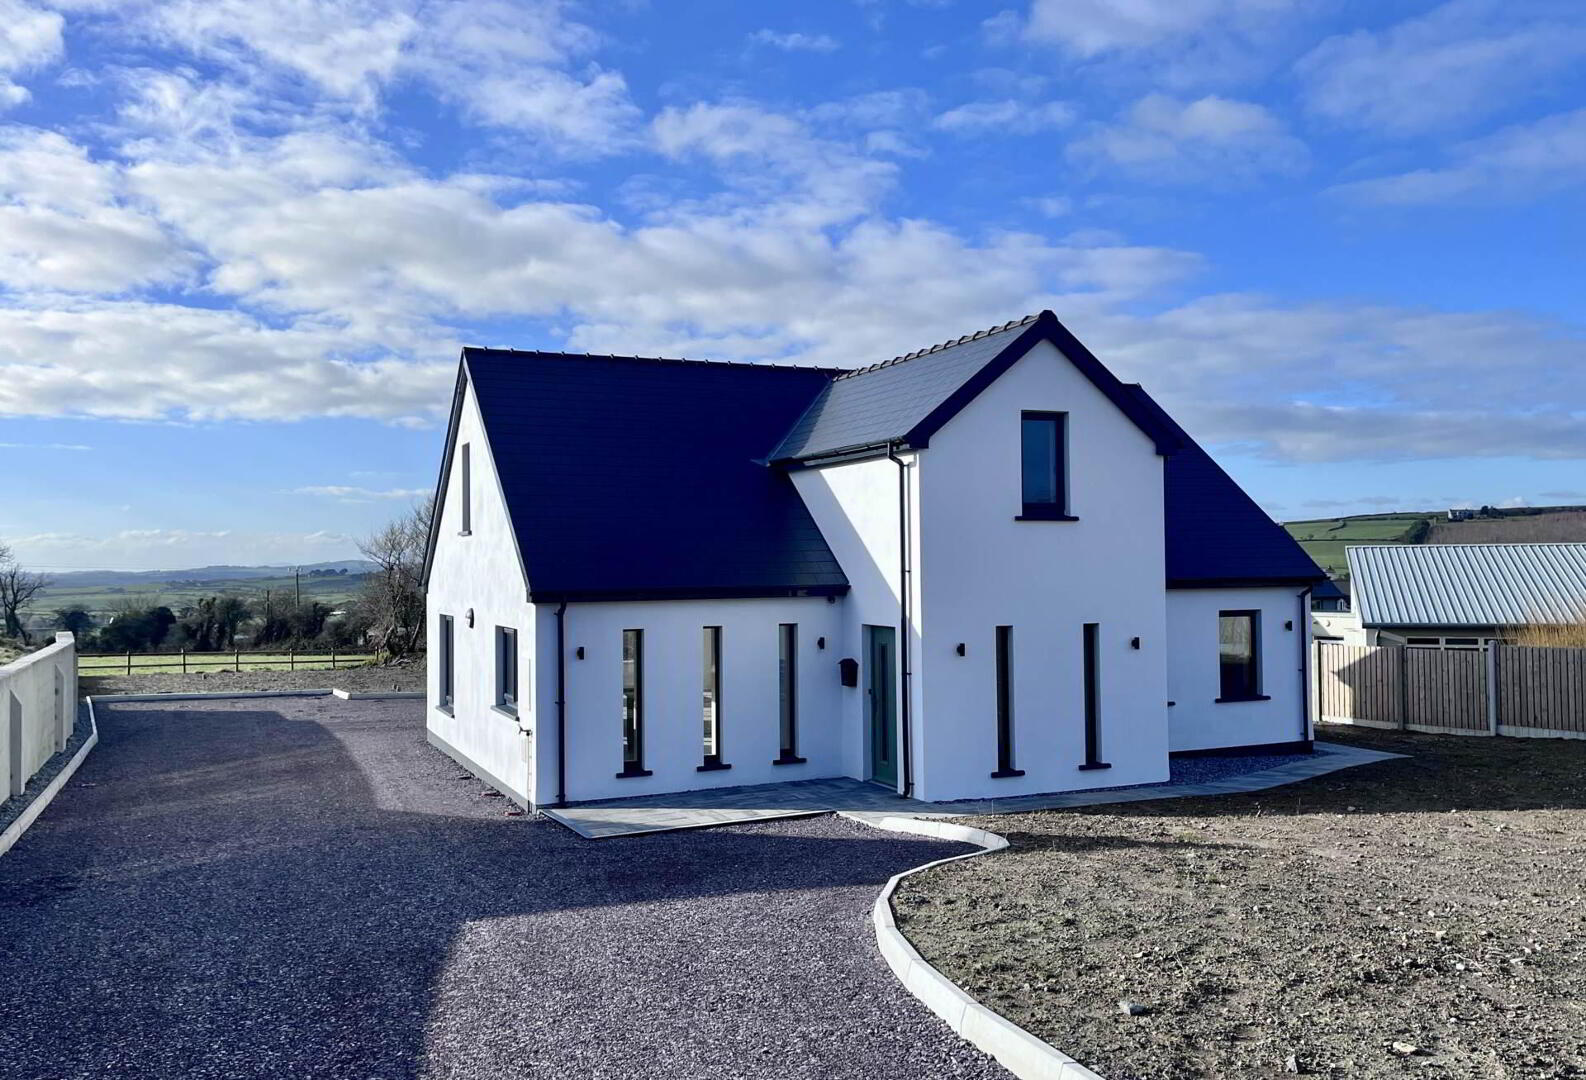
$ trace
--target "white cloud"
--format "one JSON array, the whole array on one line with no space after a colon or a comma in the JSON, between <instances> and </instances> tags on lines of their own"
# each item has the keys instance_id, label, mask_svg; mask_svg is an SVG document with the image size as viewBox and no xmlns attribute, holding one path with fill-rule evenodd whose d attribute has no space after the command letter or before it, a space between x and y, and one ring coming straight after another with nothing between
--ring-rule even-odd
<instances>
[{"instance_id":1,"label":"white cloud","mask_svg":"<svg viewBox=\"0 0 1586 1080\"><path fill-rule=\"evenodd\" d=\"M808 52L828 53L837 50L841 44L838 40L827 34L808 34L800 32L778 32L764 27L749 36L751 43L765 45L789 52L803 51Z\"/></svg>"},{"instance_id":2,"label":"white cloud","mask_svg":"<svg viewBox=\"0 0 1586 1080\"><path fill-rule=\"evenodd\" d=\"M388 351L413 336L397 327L382 345L330 323L309 319L274 327L240 312L131 301L77 300L36 308L0 307L0 415L79 416L120 419L277 420L316 416L371 418L397 423L431 420L445 407L455 367L450 359L408 359ZM455 356L455 344L424 351Z\"/></svg>"},{"instance_id":3,"label":"white cloud","mask_svg":"<svg viewBox=\"0 0 1586 1080\"><path fill-rule=\"evenodd\" d=\"M933 119L932 126L946 132L964 135L989 134L1029 134L1068 126L1075 118L1073 107L1061 102L1030 103L1009 100L972 102L941 113Z\"/></svg>"},{"instance_id":4,"label":"white cloud","mask_svg":"<svg viewBox=\"0 0 1586 1080\"><path fill-rule=\"evenodd\" d=\"M1388 206L1527 197L1586 183L1586 108L1510 127L1490 136L1455 146L1450 153L1451 163L1442 168L1425 169L1349 183L1335 189L1340 195Z\"/></svg>"},{"instance_id":5,"label":"white cloud","mask_svg":"<svg viewBox=\"0 0 1586 1080\"><path fill-rule=\"evenodd\" d=\"M9 449L14 450L27 449L53 451L85 452L94 449L90 446L81 444L0 442L0 449Z\"/></svg>"},{"instance_id":6,"label":"white cloud","mask_svg":"<svg viewBox=\"0 0 1586 1080\"><path fill-rule=\"evenodd\" d=\"M1140 99L1115 123L1097 125L1068 146L1071 159L1122 170L1143 180L1162 183L1209 181L1231 183L1246 182L1264 174L1291 174L1305 169L1310 156L1303 143L1288 134L1278 120L1262 106L1212 95L1185 102L1157 92Z\"/></svg>"},{"instance_id":7,"label":"white cloud","mask_svg":"<svg viewBox=\"0 0 1586 1080\"><path fill-rule=\"evenodd\" d=\"M1586 20L1579 5L1514 3L1510 0L1451 0L1426 13L1378 31L1359 30L1325 39L1296 65L1310 110L1341 124L1394 134L1418 133L1468 126L1526 99L1548 93L1554 77L1586 58Z\"/></svg>"},{"instance_id":8,"label":"white cloud","mask_svg":"<svg viewBox=\"0 0 1586 1080\"><path fill-rule=\"evenodd\" d=\"M178 280L190 274L194 261L156 221L126 204L122 170L118 165L91 160L83 148L52 132L15 126L0 128L0 282L20 291L48 289L78 292L112 292L142 284Z\"/></svg>"},{"instance_id":9,"label":"white cloud","mask_svg":"<svg viewBox=\"0 0 1586 1080\"><path fill-rule=\"evenodd\" d=\"M1294 6L1293 0L1033 0L1025 28L1026 37L1059 43L1085 58L1109 51L1143 48L1174 41L1219 24L1236 26L1281 16Z\"/></svg>"},{"instance_id":10,"label":"white cloud","mask_svg":"<svg viewBox=\"0 0 1586 1080\"><path fill-rule=\"evenodd\" d=\"M20 0L0 0L0 109L20 104L30 96L27 89L14 81L14 76L39 68L59 58L64 53L62 32L64 20L60 14Z\"/></svg>"},{"instance_id":11,"label":"white cloud","mask_svg":"<svg viewBox=\"0 0 1586 1080\"><path fill-rule=\"evenodd\" d=\"M407 489L371 489L359 486L339 485L313 485L293 489L287 493L331 498L344 502L360 503L378 500L409 500L421 498L431 494L430 489L421 488Z\"/></svg>"}]
</instances>

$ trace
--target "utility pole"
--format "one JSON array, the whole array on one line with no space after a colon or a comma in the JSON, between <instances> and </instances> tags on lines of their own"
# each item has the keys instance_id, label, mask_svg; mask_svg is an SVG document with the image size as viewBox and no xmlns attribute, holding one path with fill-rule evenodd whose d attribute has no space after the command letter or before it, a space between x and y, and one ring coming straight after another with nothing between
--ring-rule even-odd
<instances>
[{"instance_id":1,"label":"utility pole","mask_svg":"<svg viewBox=\"0 0 1586 1080\"><path fill-rule=\"evenodd\" d=\"M301 596L300 567L294 567L295 599L295 604L297 608L301 609Z\"/></svg>"}]
</instances>

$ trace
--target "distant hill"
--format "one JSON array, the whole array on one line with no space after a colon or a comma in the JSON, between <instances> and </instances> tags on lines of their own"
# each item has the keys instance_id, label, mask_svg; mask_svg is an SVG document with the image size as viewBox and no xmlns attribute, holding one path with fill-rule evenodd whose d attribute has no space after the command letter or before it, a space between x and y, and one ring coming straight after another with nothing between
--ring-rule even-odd
<instances>
[{"instance_id":1,"label":"distant hill","mask_svg":"<svg viewBox=\"0 0 1586 1080\"><path fill-rule=\"evenodd\" d=\"M162 604L178 609L206 596L233 594L261 601L267 596L294 598L300 592L304 600L314 600L335 607L349 600L358 590L374 565L362 560L345 560L301 565L296 577L291 566L213 566L157 571L70 571L51 574L52 583L35 598L28 608L33 626L51 626L55 610L81 608L101 618L123 603Z\"/></svg>"},{"instance_id":2,"label":"distant hill","mask_svg":"<svg viewBox=\"0 0 1586 1080\"><path fill-rule=\"evenodd\" d=\"M1497 508L1483 507L1466 520L1450 521L1447 511L1424 511L1361 515L1285 522L1284 527L1331 577L1347 578L1348 570L1345 547L1360 544L1457 544L1586 542L1586 506L1557 506L1551 507Z\"/></svg>"}]
</instances>

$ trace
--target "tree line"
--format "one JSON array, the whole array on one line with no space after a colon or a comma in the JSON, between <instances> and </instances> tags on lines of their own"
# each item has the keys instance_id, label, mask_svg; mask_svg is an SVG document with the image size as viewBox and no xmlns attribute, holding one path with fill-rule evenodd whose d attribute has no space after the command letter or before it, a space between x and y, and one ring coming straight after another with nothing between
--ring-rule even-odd
<instances>
[{"instance_id":1,"label":"tree line","mask_svg":"<svg viewBox=\"0 0 1586 1080\"><path fill-rule=\"evenodd\" d=\"M109 619L101 621L80 607L54 610L54 625L75 635L80 651L125 652L176 651L222 651L240 648L368 649L391 661L410 657L423 650L424 603L422 570L433 511L433 499L419 504L359 543L359 550L374 566L353 598L338 612L320 601L289 601L222 593L176 607L154 600L125 599L112 608ZM23 570L7 546L0 542L0 613L5 636L30 645L22 613L51 582L47 576Z\"/></svg>"}]
</instances>

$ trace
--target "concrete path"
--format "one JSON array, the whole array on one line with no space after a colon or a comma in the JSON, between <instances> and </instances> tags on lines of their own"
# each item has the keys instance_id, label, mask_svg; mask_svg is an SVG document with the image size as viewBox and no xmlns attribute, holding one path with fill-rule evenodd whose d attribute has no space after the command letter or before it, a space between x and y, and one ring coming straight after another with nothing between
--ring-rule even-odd
<instances>
[{"instance_id":1,"label":"concrete path","mask_svg":"<svg viewBox=\"0 0 1586 1080\"><path fill-rule=\"evenodd\" d=\"M99 710L102 744L0 867L0 1072L8 1080L91 1077L582 1078L773 1078L1003 1077L1002 1069L957 1038L899 986L876 953L867 908L890 874L964 848L879 832L831 816L589 844L552 822L506 815L506 805L424 743L420 707L411 702L281 699L118 704Z\"/></svg>"},{"instance_id":2,"label":"concrete path","mask_svg":"<svg viewBox=\"0 0 1586 1080\"><path fill-rule=\"evenodd\" d=\"M1176 778L1168 783L1000 798L934 802L906 799L878 785L842 778L722 788L583 803L546 813L587 839L597 839L755 821L765 821L833 811L867 817L875 815L941 817L991 815L1252 791L1285 785L1354 766L1403 756L1340 744L1316 742L1316 753L1269 756L1236 755L1182 759L1173 763Z\"/></svg>"}]
</instances>

